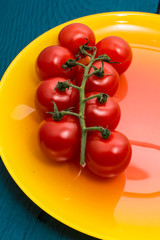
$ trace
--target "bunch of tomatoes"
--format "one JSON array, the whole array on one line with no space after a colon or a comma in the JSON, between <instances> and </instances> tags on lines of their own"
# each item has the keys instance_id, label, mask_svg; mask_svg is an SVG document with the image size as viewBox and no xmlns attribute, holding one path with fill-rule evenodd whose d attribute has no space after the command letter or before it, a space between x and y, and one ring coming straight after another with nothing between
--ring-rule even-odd
<instances>
[{"instance_id":1,"label":"bunch of tomatoes","mask_svg":"<svg viewBox=\"0 0 160 240\"><path fill-rule=\"evenodd\" d=\"M41 51L36 62L36 67L37 73L41 81L37 87L35 95L35 106L37 111L43 118L38 129L38 139L41 150L51 161L62 162L72 160L79 158L81 166L85 166L95 174L102 177L113 177L124 171L127 167L131 158L131 146L129 141L125 135L115 130L120 120L121 112L119 104L115 101L113 97L117 90L119 85L120 78L119 76L127 70L132 60L132 52L128 43L122 38L115 36L108 36L97 43L94 33L88 26L80 23L73 23L61 29L58 36L58 45L49 46Z\"/></svg>"}]
</instances>

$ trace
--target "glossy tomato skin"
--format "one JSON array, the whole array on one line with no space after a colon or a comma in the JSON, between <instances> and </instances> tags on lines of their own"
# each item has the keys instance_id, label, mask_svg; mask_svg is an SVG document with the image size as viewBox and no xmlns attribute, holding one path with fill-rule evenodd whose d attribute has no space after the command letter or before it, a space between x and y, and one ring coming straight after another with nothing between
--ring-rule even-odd
<instances>
[{"instance_id":1,"label":"glossy tomato skin","mask_svg":"<svg viewBox=\"0 0 160 240\"><path fill-rule=\"evenodd\" d=\"M73 111L77 103L79 94L78 90L74 88L70 88L63 91L58 90L58 88L55 89L56 86L58 82L63 82L67 80L67 78L57 77L53 77L55 78L50 78L44 81L40 82L36 90L35 97L35 105L36 109L41 116L46 118L52 115L46 113L49 112L53 112L54 110L54 106L53 101L55 102L59 111L69 109L67 108L73 107ZM70 83L74 84L70 81L69 83Z\"/></svg>"},{"instance_id":2,"label":"glossy tomato skin","mask_svg":"<svg viewBox=\"0 0 160 240\"><path fill-rule=\"evenodd\" d=\"M112 65L117 71L120 74L124 73L128 68L130 65L132 61L132 52L131 48L127 42L123 39L117 36L110 36L101 40L96 44L97 50L96 57L97 55L97 57L101 55L106 54L111 58L111 61L120 62L119 64L117 63L113 63Z\"/></svg>"},{"instance_id":3,"label":"glossy tomato skin","mask_svg":"<svg viewBox=\"0 0 160 240\"><path fill-rule=\"evenodd\" d=\"M69 115L65 115L60 121L55 121L50 117L43 121L40 125L38 131L38 140L40 147L42 151L45 155L48 158L52 161L57 162L61 162L70 160L79 153L80 140L80 136L81 132L79 122L77 118Z\"/></svg>"},{"instance_id":4,"label":"glossy tomato skin","mask_svg":"<svg viewBox=\"0 0 160 240\"><path fill-rule=\"evenodd\" d=\"M89 42L88 45L89 46L95 46L95 36L92 30L87 26L81 23L72 23L72 24L65 26L60 32L58 37L60 45L64 46L69 49L75 55L79 53L79 47L84 44L87 43L87 38Z\"/></svg>"},{"instance_id":5,"label":"glossy tomato skin","mask_svg":"<svg viewBox=\"0 0 160 240\"><path fill-rule=\"evenodd\" d=\"M104 71L105 75L103 77L99 77L94 75L92 75L87 79L85 87L85 92L100 92L108 94L109 96L113 96L117 90L119 85L119 76L117 72L113 67L111 64L104 62ZM83 78L84 73L84 69L80 69L77 75L76 79L76 83L79 87L81 85ZM102 62L100 61L97 61L93 64L98 70L101 66L102 68ZM94 70L92 67L89 71L89 74L93 72ZM111 75L106 75L106 74L110 74Z\"/></svg>"},{"instance_id":6,"label":"glossy tomato skin","mask_svg":"<svg viewBox=\"0 0 160 240\"><path fill-rule=\"evenodd\" d=\"M98 98L94 98L87 101L85 107L85 118L86 126L89 127L98 126L102 126L103 128L107 128L111 130L114 130L117 126L119 122L121 114L120 108L119 104L113 99L114 98L108 97L106 103L101 103L96 99ZM86 98L90 97L90 96L98 94L98 92L91 92L93 93L88 93L86 94Z\"/></svg>"},{"instance_id":7,"label":"glossy tomato skin","mask_svg":"<svg viewBox=\"0 0 160 240\"><path fill-rule=\"evenodd\" d=\"M74 56L69 49L66 48L61 46L53 45L54 46L50 46L44 49L39 55L36 62L36 69L38 74L41 79L46 79L52 77L64 77L69 79L73 79L77 73L77 71L78 69L76 65L72 70L68 69L67 70L62 68L62 66L67 60L71 59L75 59Z\"/></svg>"},{"instance_id":8,"label":"glossy tomato skin","mask_svg":"<svg viewBox=\"0 0 160 240\"><path fill-rule=\"evenodd\" d=\"M114 177L121 173L126 169L130 162L131 158L132 151L130 143L128 139L122 133L115 131L111 131L111 134L108 139L103 139L98 131L94 131L88 136L86 148L86 163L88 167L92 172L101 177Z\"/></svg>"}]
</instances>

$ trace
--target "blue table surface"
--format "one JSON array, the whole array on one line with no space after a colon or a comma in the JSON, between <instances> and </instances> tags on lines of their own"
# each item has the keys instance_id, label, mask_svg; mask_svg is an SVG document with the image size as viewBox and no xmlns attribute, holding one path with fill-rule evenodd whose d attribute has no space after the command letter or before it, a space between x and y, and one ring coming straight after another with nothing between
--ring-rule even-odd
<instances>
[{"instance_id":1,"label":"blue table surface","mask_svg":"<svg viewBox=\"0 0 160 240\"><path fill-rule=\"evenodd\" d=\"M156 13L158 6L158 0L136 0L132 1L128 0L81 0L77 1L71 0L0 0L0 80L3 75L7 67L20 51L28 44L37 37L48 30L60 24L73 19L88 15L105 12L120 11L132 11ZM0 160L0 240L63 240L74 239L93 240L94 238L79 232L63 224L50 216L33 203L21 190L10 176L5 167L1 159Z\"/></svg>"}]
</instances>

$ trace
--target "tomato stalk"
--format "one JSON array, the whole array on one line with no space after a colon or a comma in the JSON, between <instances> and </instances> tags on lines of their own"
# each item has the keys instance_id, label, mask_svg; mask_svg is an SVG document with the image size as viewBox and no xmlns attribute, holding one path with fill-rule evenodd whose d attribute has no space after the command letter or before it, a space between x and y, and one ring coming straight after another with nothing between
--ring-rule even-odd
<instances>
[{"instance_id":1,"label":"tomato stalk","mask_svg":"<svg viewBox=\"0 0 160 240\"><path fill-rule=\"evenodd\" d=\"M112 64L113 63L120 64L120 62L112 61L111 60L111 59L108 55L104 54L99 56L97 57L99 58L95 58L94 61L94 62L100 60L104 62L107 62Z\"/></svg>"},{"instance_id":2,"label":"tomato stalk","mask_svg":"<svg viewBox=\"0 0 160 240\"><path fill-rule=\"evenodd\" d=\"M64 90L69 89L69 87L76 88L74 89L80 90L80 87L77 86L70 83L69 84L69 80L65 80L67 81L61 82L59 81L56 86L54 90L55 90L57 87L59 91L66 91Z\"/></svg>"},{"instance_id":3,"label":"tomato stalk","mask_svg":"<svg viewBox=\"0 0 160 240\"><path fill-rule=\"evenodd\" d=\"M83 53L84 53L90 57L90 61L88 65L86 66L84 66L84 74L82 83L79 91L80 97L80 105L79 112L80 116L84 116L79 118L81 127L81 135L82 133L81 142L81 148L80 163L83 167L85 164L85 153L86 145L87 131L85 122L84 118L85 112L85 85L88 78L88 73L94 61L94 60L96 53L96 47L92 55L90 54L85 50L83 48Z\"/></svg>"},{"instance_id":4,"label":"tomato stalk","mask_svg":"<svg viewBox=\"0 0 160 240\"><path fill-rule=\"evenodd\" d=\"M106 103L107 99L109 96L107 94L103 93L98 93L100 94L96 94L91 96L84 99L85 102L91 99L96 98L97 98L97 100L101 103Z\"/></svg>"},{"instance_id":5,"label":"tomato stalk","mask_svg":"<svg viewBox=\"0 0 160 240\"><path fill-rule=\"evenodd\" d=\"M98 58L95 58L96 54L96 47L89 47L88 48L87 43L81 46L80 47L80 53L78 54L86 55L90 57L90 61L88 65L86 66L76 61L77 60L69 59L63 66L62 64L62 68L66 69L74 67L74 66L79 65L84 68L84 73L82 82L80 87L76 86L72 84L67 81L63 82L59 82L56 87L62 91L69 88L69 87L76 88L79 92L80 99L79 108L79 112L78 114L70 111L70 109L62 111L59 112L54 102L54 113L51 113L54 120L58 120L58 116L60 118L59 120L65 115L72 115L78 117L79 119L80 124L81 128L81 146L80 163L83 167L85 164L85 155L86 145L87 135L87 131L98 131L101 133L102 137L106 139L109 138L110 134L110 130L104 128L100 126L88 127L86 127L85 120L84 116L85 116L85 102L93 98L97 98L97 100L101 103L105 103L107 100L108 95L103 93L96 94L87 98L85 98L85 87L88 77L94 74L100 77L104 77L103 64L104 66L103 61L105 61L109 62L110 58L106 55L99 56ZM102 61L102 67L98 69L94 68L93 64L95 61L100 60ZM94 70L93 72L89 74L89 73L92 66ZM86 51L88 50L92 51L93 55Z\"/></svg>"},{"instance_id":6,"label":"tomato stalk","mask_svg":"<svg viewBox=\"0 0 160 240\"><path fill-rule=\"evenodd\" d=\"M103 71L104 66L104 62L102 60L102 67L101 67L98 69L94 66L91 67L95 70L89 74L88 75L89 78L92 74L93 75L100 77L103 77L104 75L104 69Z\"/></svg>"},{"instance_id":7,"label":"tomato stalk","mask_svg":"<svg viewBox=\"0 0 160 240\"><path fill-rule=\"evenodd\" d=\"M87 127L86 130L89 131L87 130L94 131L99 131L101 134L103 139L108 139L111 133L111 131L110 130L106 128L106 129L100 126L96 126L92 127Z\"/></svg>"},{"instance_id":8,"label":"tomato stalk","mask_svg":"<svg viewBox=\"0 0 160 240\"><path fill-rule=\"evenodd\" d=\"M81 129L81 150L80 159L80 163L83 167L85 164L85 152L86 146L87 130L84 118L85 112L85 101L86 103L85 94L85 85L89 75L89 71L94 61L96 53L96 48L94 48L94 50L93 55L92 55L85 50L86 48L86 43L84 49L84 45L80 47L80 52L84 55L86 55L90 57L90 61L88 65L86 66L82 64L81 65L84 69L84 74L82 83L80 87L78 87L79 92L80 96L80 103L79 114L79 118ZM73 60L73 62L70 60L61 67L66 68L66 66L69 68L80 64ZM72 85L73 88L77 88L77 86ZM98 72L102 71L101 69L97 70ZM86 50L91 50L90 48ZM71 66L70 64L71 62ZM98 96L100 96L99 94ZM69 87L69 84L68 85ZM67 88L67 85L66 86ZM97 95L96 96L97 98Z\"/></svg>"},{"instance_id":9,"label":"tomato stalk","mask_svg":"<svg viewBox=\"0 0 160 240\"><path fill-rule=\"evenodd\" d=\"M72 59L66 60L68 61L64 64L62 66L63 69L68 69L68 67L71 71L72 69L72 67L77 66L77 65L81 67L84 67L84 65L78 62L77 61L81 58L76 58L78 59Z\"/></svg>"},{"instance_id":10,"label":"tomato stalk","mask_svg":"<svg viewBox=\"0 0 160 240\"><path fill-rule=\"evenodd\" d=\"M47 113L52 115L52 119L56 121L58 121L62 119L64 117L62 116L69 115L76 116L76 117L80 118L80 115L76 113L72 112L71 111L72 108L67 109L63 111L62 109L62 111L58 111L58 110L57 106L55 102L53 102L54 106L54 112L47 112Z\"/></svg>"}]
</instances>

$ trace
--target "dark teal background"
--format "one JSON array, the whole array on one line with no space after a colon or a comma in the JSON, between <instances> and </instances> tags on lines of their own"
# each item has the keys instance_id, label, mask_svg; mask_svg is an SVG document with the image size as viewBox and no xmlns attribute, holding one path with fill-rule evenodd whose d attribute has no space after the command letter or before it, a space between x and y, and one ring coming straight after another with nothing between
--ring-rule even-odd
<instances>
[{"instance_id":1,"label":"dark teal background","mask_svg":"<svg viewBox=\"0 0 160 240\"><path fill-rule=\"evenodd\" d=\"M91 0L93 1L87 0L0 0L0 78L1 78L7 67L16 56L27 44L40 35L50 29L64 22L84 16L98 13L116 11L132 11L156 13L158 4L158 0ZM49 216L33 203L19 188L14 182L8 173L3 163L0 158L0 240L80 240L91 240L95 239L70 228Z\"/></svg>"}]
</instances>

